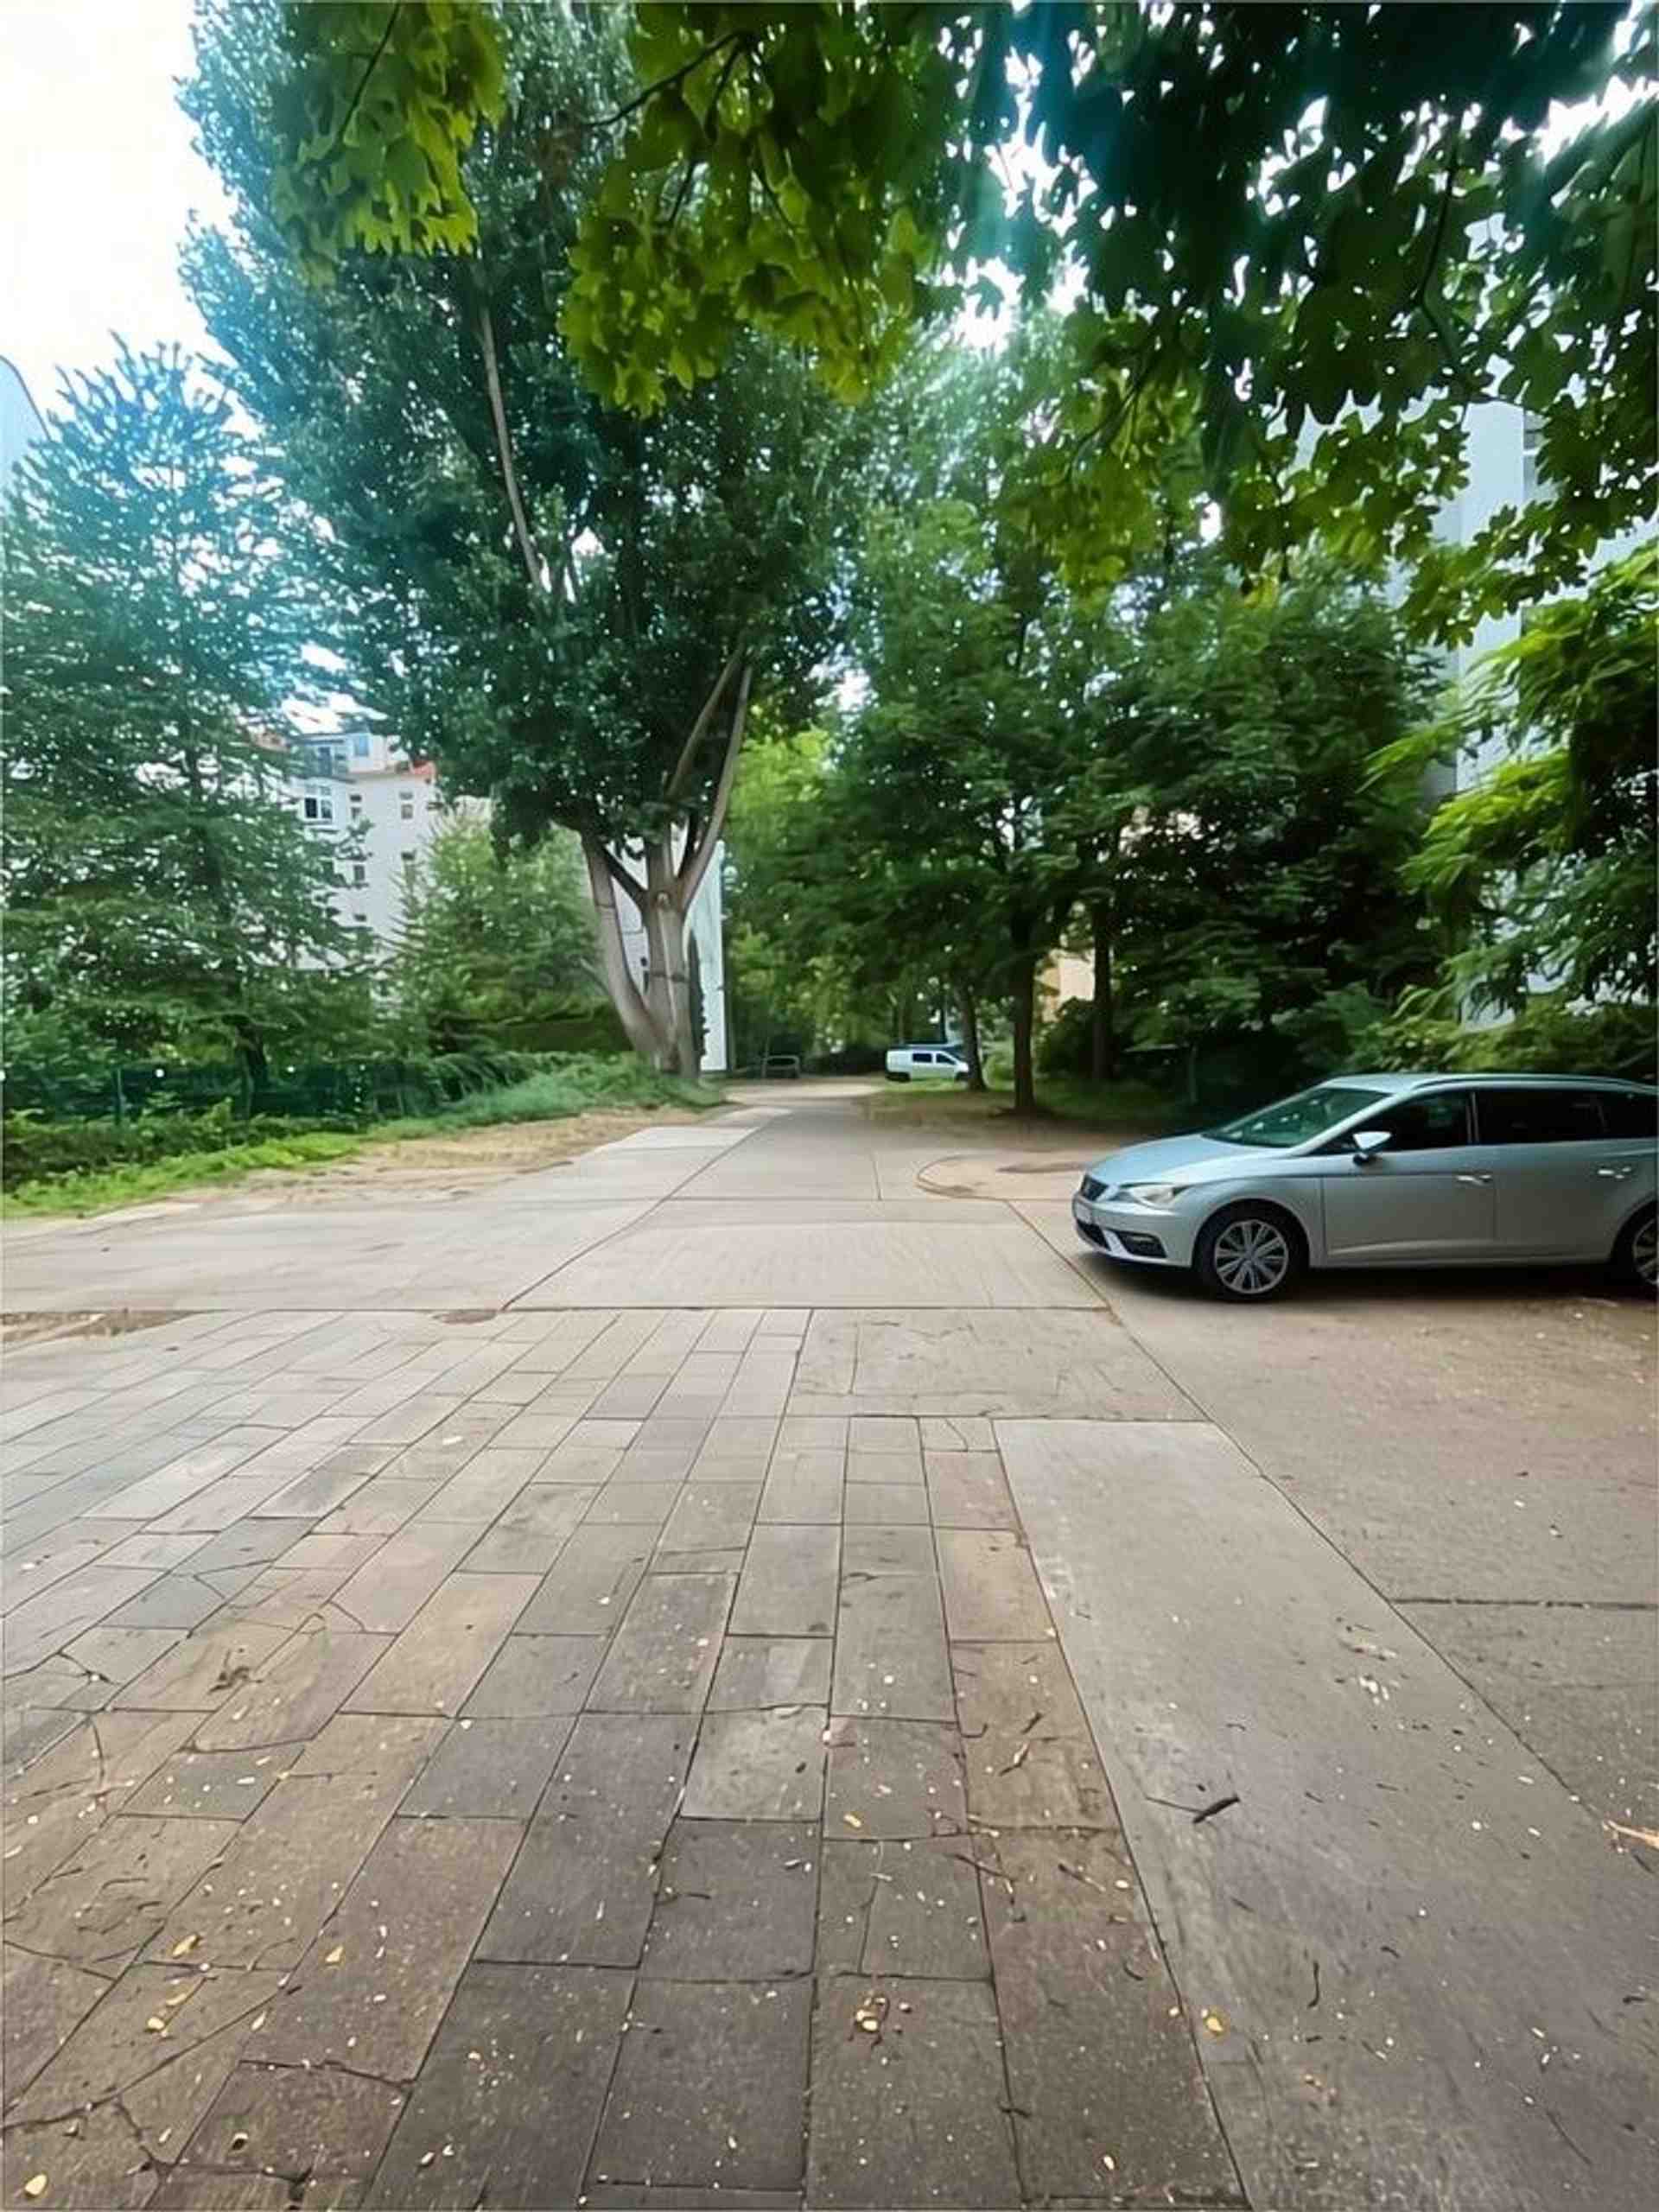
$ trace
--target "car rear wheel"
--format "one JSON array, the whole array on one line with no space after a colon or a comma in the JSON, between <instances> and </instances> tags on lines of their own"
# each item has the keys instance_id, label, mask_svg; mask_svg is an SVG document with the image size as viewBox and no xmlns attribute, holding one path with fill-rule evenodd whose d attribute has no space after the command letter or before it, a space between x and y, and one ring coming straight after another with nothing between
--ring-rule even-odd
<instances>
[{"instance_id":1,"label":"car rear wheel","mask_svg":"<svg viewBox=\"0 0 1659 2212\"><path fill-rule=\"evenodd\" d=\"M1651 1293L1659 1287L1659 1212L1650 1206L1625 1227L1614 1250L1612 1263L1616 1273L1623 1281Z\"/></svg>"},{"instance_id":2,"label":"car rear wheel","mask_svg":"<svg viewBox=\"0 0 1659 2212\"><path fill-rule=\"evenodd\" d=\"M1205 1224L1197 1242L1193 1265L1199 1281L1213 1295L1236 1301L1256 1302L1282 1295L1292 1287L1306 1267L1306 1254L1300 1233L1290 1218L1269 1205L1243 1202L1224 1210Z\"/></svg>"}]
</instances>

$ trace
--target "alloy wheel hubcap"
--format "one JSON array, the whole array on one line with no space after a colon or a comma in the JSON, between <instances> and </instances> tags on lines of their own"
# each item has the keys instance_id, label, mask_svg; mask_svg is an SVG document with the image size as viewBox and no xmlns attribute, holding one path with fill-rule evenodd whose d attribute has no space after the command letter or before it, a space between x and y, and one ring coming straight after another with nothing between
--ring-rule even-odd
<instances>
[{"instance_id":1,"label":"alloy wheel hubcap","mask_svg":"<svg viewBox=\"0 0 1659 2212\"><path fill-rule=\"evenodd\" d=\"M1243 1219L1227 1224L1217 1238L1213 1257L1216 1272L1228 1291L1242 1296L1261 1296L1280 1286L1290 1268L1291 1255L1287 1236L1274 1223L1262 1219Z\"/></svg>"},{"instance_id":2,"label":"alloy wheel hubcap","mask_svg":"<svg viewBox=\"0 0 1659 2212\"><path fill-rule=\"evenodd\" d=\"M1632 1242L1632 1255L1637 1273L1644 1284L1651 1288L1659 1283L1659 1217L1646 1220L1637 1230Z\"/></svg>"}]
</instances>

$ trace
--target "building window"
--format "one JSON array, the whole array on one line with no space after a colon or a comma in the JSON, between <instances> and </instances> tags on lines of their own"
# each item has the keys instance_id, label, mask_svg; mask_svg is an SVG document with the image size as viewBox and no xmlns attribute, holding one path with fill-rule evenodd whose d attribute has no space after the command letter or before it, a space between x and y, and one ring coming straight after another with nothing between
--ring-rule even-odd
<instances>
[{"instance_id":1,"label":"building window","mask_svg":"<svg viewBox=\"0 0 1659 2212\"><path fill-rule=\"evenodd\" d=\"M413 821L415 812L414 794L411 791L404 790L400 792L400 817L404 821Z\"/></svg>"},{"instance_id":2,"label":"building window","mask_svg":"<svg viewBox=\"0 0 1659 2212\"><path fill-rule=\"evenodd\" d=\"M331 823L334 818L332 797L308 792L302 800L302 817L308 823Z\"/></svg>"},{"instance_id":3,"label":"building window","mask_svg":"<svg viewBox=\"0 0 1659 2212\"><path fill-rule=\"evenodd\" d=\"M364 808L364 798L361 793L354 791L350 795L349 804L353 817L360 817Z\"/></svg>"},{"instance_id":4,"label":"building window","mask_svg":"<svg viewBox=\"0 0 1659 2212\"><path fill-rule=\"evenodd\" d=\"M361 910L353 910L352 917L353 924L360 926L366 925L367 919L366 913Z\"/></svg>"},{"instance_id":5,"label":"building window","mask_svg":"<svg viewBox=\"0 0 1659 2212\"><path fill-rule=\"evenodd\" d=\"M365 733L355 733L351 739L352 757L356 760L366 760L371 757L372 743L369 734Z\"/></svg>"},{"instance_id":6,"label":"building window","mask_svg":"<svg viewBox=\"0 0 1659 2212\"><path fill-rule=\"evenodd\" d=\"M354 887L360 887L365 886L367 879L366 868L364 862L357 861L353 863L352 880Z\"/></svg>"}]
</instances>

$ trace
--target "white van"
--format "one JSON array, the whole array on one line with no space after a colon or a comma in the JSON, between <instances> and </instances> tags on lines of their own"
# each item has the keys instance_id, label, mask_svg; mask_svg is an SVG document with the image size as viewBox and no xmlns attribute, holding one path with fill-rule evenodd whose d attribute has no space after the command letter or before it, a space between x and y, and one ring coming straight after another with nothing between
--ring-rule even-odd
<instances>
[{"instance_id":1,"label":"white van","mask_svg":"<svg viewBox=\"0 0 1659 2212\"><path fill-rule=\"evenodd\" d=\"M888 1081L905 1082L912 1079L948 1079L966 1083L969 1077L969 1064L962 1050L952 1044L931 1043L895 1046L886 1052L886 1071Z\"/></svg>"}]
</instances>

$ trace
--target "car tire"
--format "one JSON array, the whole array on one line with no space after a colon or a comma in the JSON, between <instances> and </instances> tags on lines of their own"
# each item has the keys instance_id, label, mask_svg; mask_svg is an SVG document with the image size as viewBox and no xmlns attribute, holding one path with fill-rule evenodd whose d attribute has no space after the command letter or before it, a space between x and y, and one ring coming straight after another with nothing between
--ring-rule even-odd
<instances>
[{"instance_id":1,"label":"car tire","mask_svg":"<svg viewBox=\"0 0 1659 2212\"><path fill-rule=\"evenodd\" d=\"M1611 1269L1620 1283L1651 1295L1659 1287L1659 1211L1651 1205L1634 1217L1621 1233L1611 1256Z\"/></svg>"},{"instance_id":2,"label":"car tire","mask_svg":"<svg viewBox=\"0 0 1659 2212\"><path fill-rule=\"evenodd\" d=\"M1306 1268L1306 1246L1301 1230L1291 1217L1269 1204L1245 1201L1225 1207L1205 1223L1194 1247L1193 1272L1209 1294L1234 1302L1258 1303L1284 1295L1293 1288Z\"/></svg>"}]
</instances>

